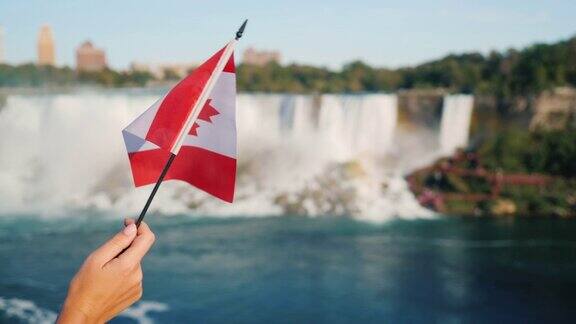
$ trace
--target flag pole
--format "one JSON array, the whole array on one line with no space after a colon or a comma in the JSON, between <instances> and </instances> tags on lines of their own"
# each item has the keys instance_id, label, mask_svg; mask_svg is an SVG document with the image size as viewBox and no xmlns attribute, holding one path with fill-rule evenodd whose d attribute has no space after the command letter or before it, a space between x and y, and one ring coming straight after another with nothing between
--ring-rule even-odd
<instances>
[{"instance_id":1,"label":"flag pole","mask_svg":"<svg viewBox=\"0 0 576 324\"><path fill-rule=\"evenodd\" d=\"M171 152L170 156L165 165L155 185L144 206L135 224L136 224L137 228L143 220L149 208L154 197L166 175L170 167L176 156L177 155ZM242 36L248 21L247 18L242 24L238 30L235 35L235 40L239 40Z\"/></svg>"},{"instance_id":2,"label":"flag pole","mask_svg":"<svg viewBox=\"0 0 576 324\"><path fill-rule=\"evenodd\" d=\"M172 153L171 153L169 158L162 171L150 195L147 200L145 205L140 214L136 222L136 226L138 227L144 218L151 203L162 182L172 163L176 156L176 154Z\"/></svg>"}]
</instances>

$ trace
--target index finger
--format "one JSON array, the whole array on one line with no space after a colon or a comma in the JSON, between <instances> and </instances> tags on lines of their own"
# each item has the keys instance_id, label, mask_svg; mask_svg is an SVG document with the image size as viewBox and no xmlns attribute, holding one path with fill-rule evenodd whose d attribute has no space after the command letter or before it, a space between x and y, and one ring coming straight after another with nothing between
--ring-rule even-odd
<instances>
[{"instance_id":1,"label":"index finger","mask_svg":"<svg viewBox=\"0 0 576 324\"><path fill-rule=\"evenodd\" d=\"M119 256L120 262L126 262L132 264L138 264L146 254L149 250L153 244L155 240L155 236L146 223L142 222L138 228L137 235L136 237L126 251L125 251Z\"/></svg>"}]
</instances>

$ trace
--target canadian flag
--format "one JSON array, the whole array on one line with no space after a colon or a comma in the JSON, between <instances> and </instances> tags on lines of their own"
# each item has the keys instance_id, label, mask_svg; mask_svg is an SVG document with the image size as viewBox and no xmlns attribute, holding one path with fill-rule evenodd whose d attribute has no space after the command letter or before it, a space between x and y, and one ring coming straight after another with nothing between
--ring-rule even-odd
<instances>
[{"instance_id":1,"label":"canadian flag","mask_svg":"<svg viewBox=\"0 0 576 324\"><path fill-rule=\"evenodd\" d=\"M237 152L236 143L236 82L233 52L236 39L232 41L197 68L123 130L123 135L130 162L134 182L136 187L156 183L166 163L172 154L176 155L164 178L184 181L227 202L232 202L234 197Z\"/></svg>"}]
</instances>

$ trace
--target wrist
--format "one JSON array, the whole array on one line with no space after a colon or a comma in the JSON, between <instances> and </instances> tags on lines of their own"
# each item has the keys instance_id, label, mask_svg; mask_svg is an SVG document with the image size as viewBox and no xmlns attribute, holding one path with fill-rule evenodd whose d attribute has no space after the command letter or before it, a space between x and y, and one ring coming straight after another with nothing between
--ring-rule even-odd
<instances>
[{"instance_id":1,"label":"wrist","mask_svg":"<svg viewBox=\"0 0 576 324\"><path fill-rule=\"evenodd\" d=\"M97 319L90 316L79 307L75 306L71 303L67 299L64 304L60 313L58 317L57 324L65 324L72 323L87 324L98 323Z\"/></svg>"}]
</instances>

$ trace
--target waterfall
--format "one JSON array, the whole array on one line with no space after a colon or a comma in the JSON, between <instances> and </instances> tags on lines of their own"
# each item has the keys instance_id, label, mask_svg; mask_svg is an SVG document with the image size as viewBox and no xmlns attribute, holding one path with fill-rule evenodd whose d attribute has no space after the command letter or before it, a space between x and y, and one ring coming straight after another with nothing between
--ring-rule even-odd
<instances>
[{"instance_id":1,"label":"waterfall","mask_svg":"<svg viewBox=\"0 0 576 324\"><path fill-rule=\"evenodd\" d=\"M314 117L314 113L318 107L313 104L313 96L288 96L293 99L292 101L292 109L291 111L293 115L292 121L293 121L292 130L293 136L308 136L312 135L316 128L316 121Z\"/></svg>"},{"instance_id":2,"label":"waterfall","mask_svg":"<svg viewBox=\"0 0 576 324\"><path fill-rule=\"evenodd\" d=\"M397 122L397 99L395 95L323 95L319 119L319 135L325 137L331 141L334 146L339 146L346 151L345 158L352 158L362 154L381 155L387 153L392 146Z\"/></svg>"},{"instance_id":3,"label":"waterfall","mask_svg":"<svg viewBox=\"0 0 576 324\"><path fill-rule=\"evenodd\" d=\"M465 148L468 143L469 132L473 107L473 97L469 95L449 95L444 97L443 111L441 120L439 141L440 145L441 154L448 155L454 153L455 150L459 148Z\"/></svg>"},{"instance_id":4,"label":"waterfall","mask_svg":"<svg viewBox=\"0 0 576 324\"><path fill-rule=\"evenodd\" d=\"M235 204L226 204L180 182L168 181L159 192L152 208L167 213L191 212L214 215L266 215L288 213L302 213L310 215L345 214L365 219L380 220L395 216L409 217L428 214L416 202L407 188L399 170L380 163L381 159L396 149L397 97L389 94L341 95L239 94L238 102L239 165ZM157 99L158 94L149 92L101 91L26 96L14 95L8 97L4 108L0 113L0 211L37 211L60 213L67 208L96 208L125 213L137 213L149 192L149 187L133 188L120 130Z\"/></svg>"}]
</instances>

